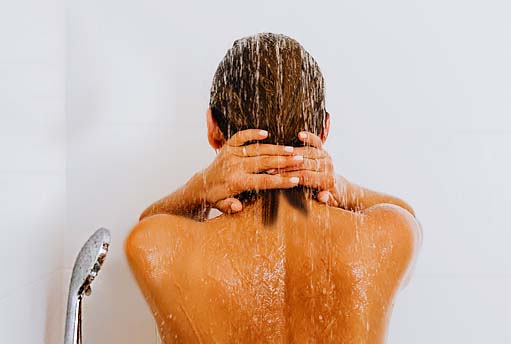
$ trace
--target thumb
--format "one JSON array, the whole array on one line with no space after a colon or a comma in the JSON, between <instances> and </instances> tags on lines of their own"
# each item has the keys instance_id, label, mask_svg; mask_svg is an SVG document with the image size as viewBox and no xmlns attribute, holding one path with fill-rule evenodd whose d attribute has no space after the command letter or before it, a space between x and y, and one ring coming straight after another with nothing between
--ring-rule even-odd
<instances>
[{"instance_id":1,"label":"thumb","mask_svg":"<svg viewBox=\"0 0 511 344\"><path fill-rule=\"evenodd\" d=\"M330 191L322 191L318 193L317 198L321 203L324 203L328 205L337 207L338 205L338 203L333 196Z\"/></svg>"},{"instance_id":2,"label":"thumb","mask_svg":"<svg viewBox=\"0 0 511 344\"><path fill-rule=\"evenodd\" d=\"M222 200L218 201L215 205L215 208L224 213L233 214L231 213L236 213L242 210L242 205L240 201L238 199L234 198L229 198Z\"/></svg>"}]
</instances>

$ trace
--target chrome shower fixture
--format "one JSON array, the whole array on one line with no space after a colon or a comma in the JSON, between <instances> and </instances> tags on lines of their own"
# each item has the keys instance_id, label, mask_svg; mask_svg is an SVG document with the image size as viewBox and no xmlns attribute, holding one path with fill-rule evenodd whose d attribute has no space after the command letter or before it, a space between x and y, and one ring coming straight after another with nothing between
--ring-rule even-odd
<instances>
[{"instance_id":1,"label":"chrome shower fixture","mask_svg":"<svg viewBox=\"0 0 511 344\"><path fill-rule=\"evenodd\" d=\"M91 284L104 262L110 242L110 232L106 229L100 228L90 237L81 249L75 261L70 283L67 308L64 344L82 344L82 338L81 323L82 303L84 295L88 296L91 292Z\"/></svg>"}]
</instances>

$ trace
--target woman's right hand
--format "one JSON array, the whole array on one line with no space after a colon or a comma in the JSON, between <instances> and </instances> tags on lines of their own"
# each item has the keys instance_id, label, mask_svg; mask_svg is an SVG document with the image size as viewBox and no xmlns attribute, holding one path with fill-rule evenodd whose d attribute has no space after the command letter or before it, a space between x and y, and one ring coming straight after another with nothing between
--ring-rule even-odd
<instances>
[{"instance_id":1,"label":"woman's right hand","mask_svg":"<svg viewBox=\"0 0 511 344\"><path fill-rule=\"evenodd\" d=\"M244 146L248 141L264 140L268 135L267 131L256 129L247 129L236 133L227 141L219 151L214 161L202 173L207 204L225 213L239 212L242 208L241 202L233 196L247 190L255 190L285 188L291 188L299 184L299 177L286 177L276 174L269 174L261 173L273 169L298 168L304 163L304 155L294 155L294 147L278 145L256 143Z\"/></svg>"}]
</instances>

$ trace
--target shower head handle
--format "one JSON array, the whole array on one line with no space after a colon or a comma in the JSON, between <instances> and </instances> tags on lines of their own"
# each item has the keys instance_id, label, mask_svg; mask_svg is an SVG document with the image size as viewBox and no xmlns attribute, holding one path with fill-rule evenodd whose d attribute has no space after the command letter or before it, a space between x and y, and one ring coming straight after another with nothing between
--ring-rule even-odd
<instances>
[{"instance_id":1,"label":"shower head handle","mask_svg":"<svg viewBox=\"0 0 511 344\"><path fill-rule=\"evenodd\" d=\"M83 246L78 254L73 269L69 289L67 308L65 336L65 344L70 344L81 343L81 303L84 296L90 295L91 291L91 284L97 275L106 257L110 242L110 232L104 228L100 228L91 236Z\"/></svg>"}]
</instances>

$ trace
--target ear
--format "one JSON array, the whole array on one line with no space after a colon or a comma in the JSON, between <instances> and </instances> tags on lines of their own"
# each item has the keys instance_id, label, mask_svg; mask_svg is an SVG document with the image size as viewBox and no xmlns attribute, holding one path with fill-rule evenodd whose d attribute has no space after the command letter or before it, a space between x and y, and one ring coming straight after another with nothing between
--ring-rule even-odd
<instances>
[{"instance_id":1,"label":"ear","mask_svg":"<svg viewBox=\"0 0 511 344\"><path fill-rule=\"evenodd\" d=\"M328 136L330 128L330 116L328 112L326 112L326 114L324 126L322 131L320 135L320 139L321 139L324 144Z\"/></svg>"},{"instance_id":2,"label":"ear","mask_svg":"<svg viewBox=\"0 0 511 344\"><path fill-rule=\"evenodd\" d=\"M211 108L208 108L206 115L207 122L208 136L208 141L210 145L213 149L220 149L226 142L224 137L217 123L212 114Z\"/></svg>"}]
</instances>

